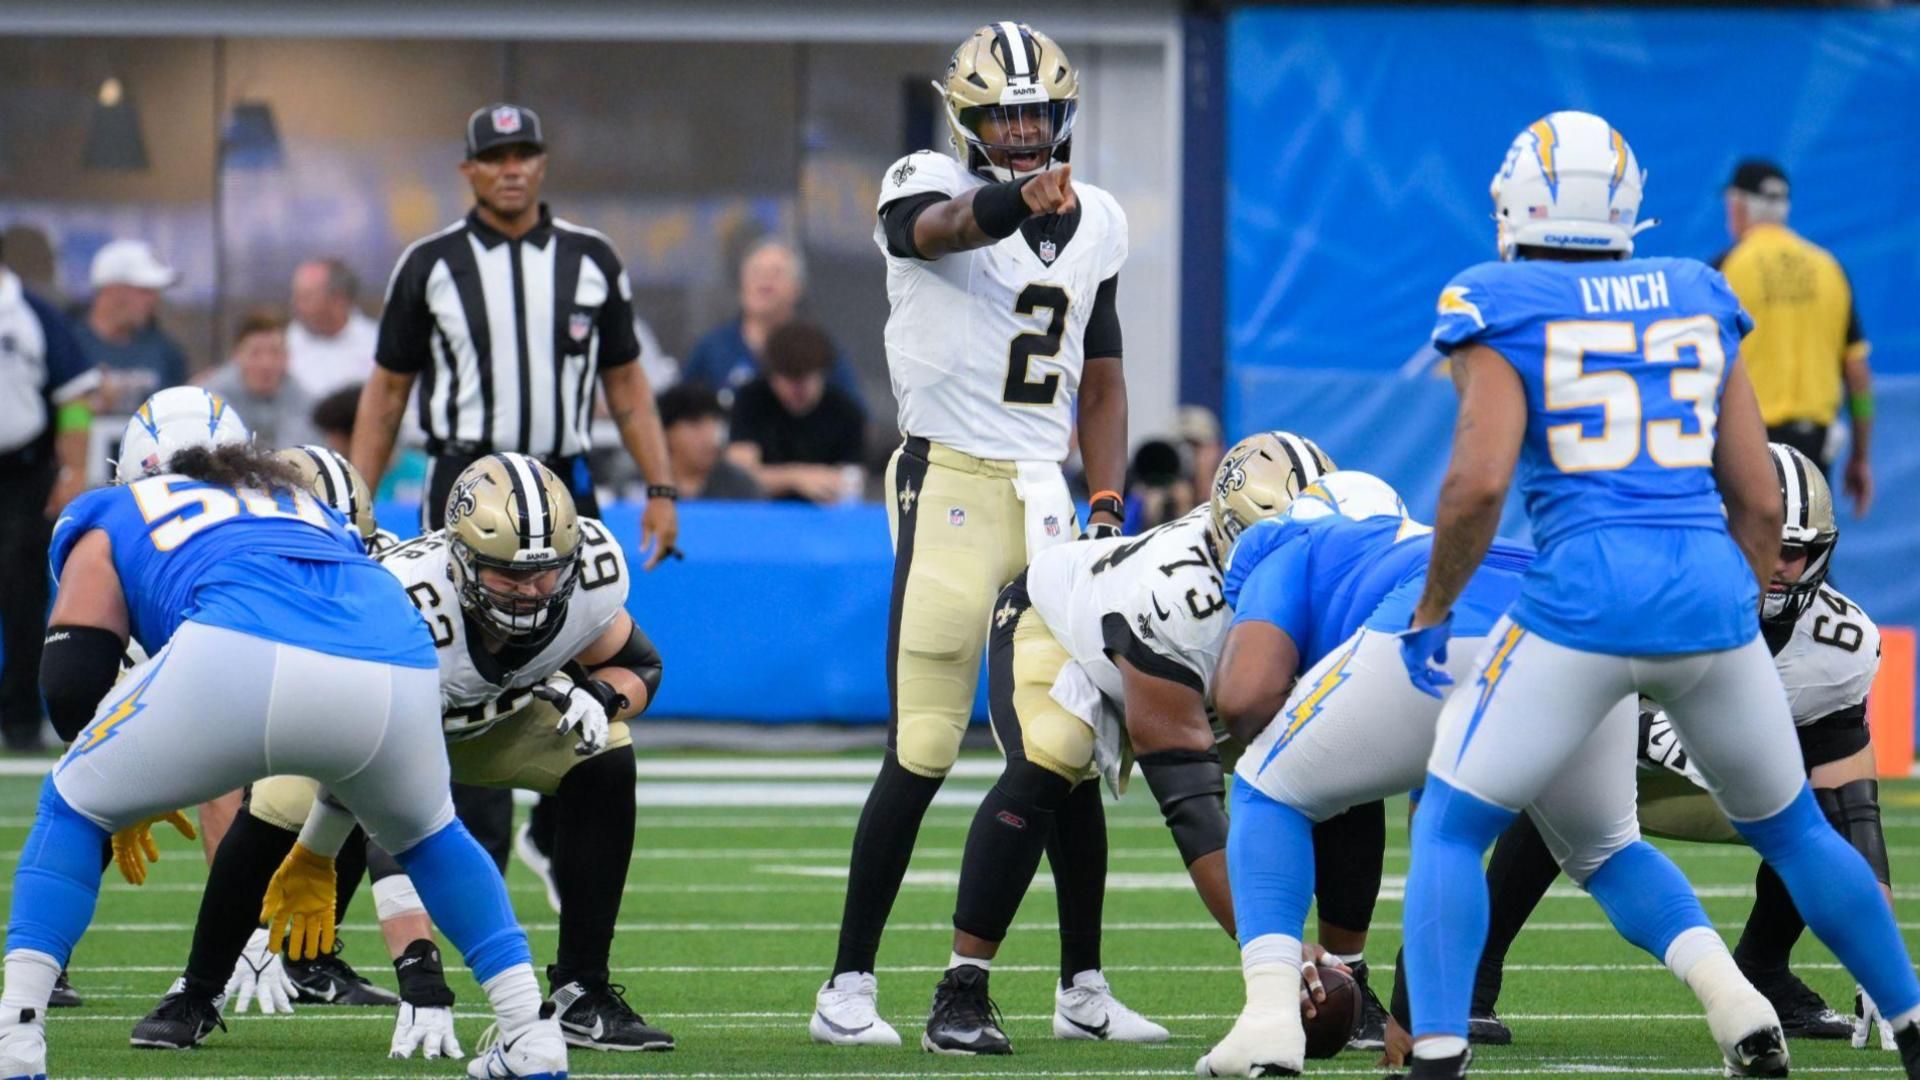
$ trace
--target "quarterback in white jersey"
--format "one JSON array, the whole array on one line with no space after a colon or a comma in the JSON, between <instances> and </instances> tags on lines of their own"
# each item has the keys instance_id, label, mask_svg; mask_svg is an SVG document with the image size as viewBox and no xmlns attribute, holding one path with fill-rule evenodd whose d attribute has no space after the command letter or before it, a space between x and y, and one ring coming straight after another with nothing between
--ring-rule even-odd
<instances>
[{"instance_id":1,"label":"quarterback in white jersey","mask_svg":"<svg viewBox=\"0 0 1920 1080\"><path fill-rule=\"evenodd\" d=\"M887 653L890 712L888 750L854 836L837 956L809 1024L814 1040L837 1045L896 1045L900 1037L876 1011L875 955L926 809L952 766L972 710L988 618L1000 590L1036 556L1083 533L1060 466L1076 433L1091 495L1086 536L1118 535L1128 440L1117 275L1128 253L1125 215L1107 192L1073 180L1069 162L1080 101L1077 70L1057 44L1028 25L1009 21L982 26L959 45L935 88L949 127L953 156L926 150L899 159L882 174L873 237L886 262L890 312L884 338L903 441L887 468L889 521L895 549ZM1062 941L1083 939L1099 916L1080 902L1096 896L1069 884L1102 876L1092 840L1052 861L1062 900ZM1089 838L1105 837L1098 798L1063 811L1063 816L1095 815L1085 826Z\"/></svg>"},{"instance_id":2,"label":"quarterback in white jersey","mask_svg":"<svg viewBox=\"0 0 1920 1080\"><path fill-rule=\"evenodd\" d=\"M1202 900L1229 934L1234 924L1225 866L1224 779L1207 706L1212 679L1231 618L1222 590L1222 560L1234 537L1255 520L1278 513L1330 463L1307 439L1267 432L1243 441L1224 456L1209 504L1138 537L1101 539L1047 551L1000 593L989 632L988 687L992 729L1008 762L974 817L963 858L954 922L953 962L937 988L921 1045L940 1053L1008 1053L1012 1050L986 999L987 973L1041 858L1085 842L1062 808L1098 799L1101 776L1120 795L1136 762L1160 807ZM1063 939L1063 979L1053 1021L1055 1037L1161 1042L1168 1032L1112 999L1093 952L1090 959L1069 962ZM1290 439L1308 453L1296 456L1284 443Z\"/></svg>"}]
</instances>

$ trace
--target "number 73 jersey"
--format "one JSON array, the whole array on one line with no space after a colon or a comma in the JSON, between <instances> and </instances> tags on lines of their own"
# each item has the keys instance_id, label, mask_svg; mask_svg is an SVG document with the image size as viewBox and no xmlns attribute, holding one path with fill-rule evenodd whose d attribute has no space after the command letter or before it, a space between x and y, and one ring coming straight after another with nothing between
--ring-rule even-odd
<instances>
[{"instance_id":1,"label":"number 73 jersey","mask_svg":"<svg viewBox=\"0 0 1920 1080\"><path fill-rule=\"evenodd\" d=\"M926 438L973 456L995 460L1064 461L1084 359L1084 336L1100 284L1118 273L1129 251L1126 218L1114 198L1099 187L1073 182L1079 209L1073 214L1031 219L1013 235L984 247L928 260L890 254L883 225L876 223L874 238L886 258L890 315L885 327L885 345L901 433ZM922 150L896 162L883 177L878 207L904 199L932 196L957 197L986 183L950 156Z\"/></svg>"},{"instance_id":2,"label":"number 73 jersey","mask_svg":"<svg viewBox=\"0 0 1920 1080\"><path fill-rule=\"evenodd\" d=\"M376 559L401 582L431 632L439 664L445 732L450 740L478 734L526 704L532 688L592 644L625 606L629 585L626 565L617 541L600 521L580 518L582 541L578 584L550 637L490 653L460 606L450 543L445 530L431 532L383 551Z\"/></svg>"},{"instance_id":3,"label":"number 73 jersey","mask_svg":"<svg viewBox=\"0 0 1920 1080\"><path fill-rule=\"evenodd\" d=\"M1208 696L1231 615L1222 593L1222 573L1207 541L1206 506L1139 536L1075 542L1050 549L1034 560L1026 572L1029 601L1052 633L1110 701L1124 706L1123 680L1112 658L1119 655L1143 673L1177 682Z\"/></svg>"}]
</instances>

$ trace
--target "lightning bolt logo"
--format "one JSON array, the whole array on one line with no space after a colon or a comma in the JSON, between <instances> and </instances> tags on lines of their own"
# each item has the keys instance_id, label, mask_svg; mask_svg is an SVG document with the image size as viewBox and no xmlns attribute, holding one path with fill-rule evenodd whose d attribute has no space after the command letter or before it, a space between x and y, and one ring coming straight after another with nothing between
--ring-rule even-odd
<instances>
[{"instance_id":1,"label":"lightning bolt logo","mask_svg":"<svg viewBox=\"0 0 1920 1080\"><path fill-rule=\"evenodd\" d=\"M1628 153L1623 136L1616 130L1610 130L1610 140L1614 158L1614 166L1609 185L1609 203L1626 176Z\"/></svg>"},{"instance_id":2,"label":"lightning bolt logo","mask_svg":"<svg viewBox=\"0 0 1920 1080\"><path fill-rule=\"evenodd\" d=\"M1548 119L1542 118L1529 127L1529 131L1534 137L1534 148L1536 157L1549 188L1550 196L1557 200L1557 176L1555 158L1557 147L1557 133Z\"/></svg>"},{"instance_id":3,"label":"lightning bolt logo","mask_svg":"<svg viewBox=\"0 0 1920 1080\"><path fill-rule=\"evenodd\" d=\"M114 737L120 726L144 710L146 705L142 698L165 662L163 657L145 675L128 695L123 698L104 716L84 731L61 764L61 769L78 757L90 752Z\"/></svg>"},{"instance_id":4,"label":"lightning bolt logo","mask_svg":"<svg viewBox=\"0 0 1920 1080\"><path fill-rule=\"evenodd\" d=\"M1501 680L1511 669L1513 652L1527 632L1517 624L1509 623L1498 647L1477 680L1478 698L1456 759L1456 765L1464 754L1487 709L1494 691Z\"/></svg>"},{"instance_id":5,"label":"lightning bolt logo","mask_svg":"<svg viewBox=\"0 0 1920 1080\"><path fill-rule=\"evenodd\" d=\"M151 406L149 402L143 402L136 411L136 419L151 436L158 438L158 430L151 411Z\"/></svg>"},{"instance_id":6,"label":"lightning bolt logo","mask_svg":"<svg viewBox=\"0 0 1920 1080\"><path fill-rule=\"evenodd\" d=\"M1284 710L1282 715L1288 719L1288 725L1262 763L1262 771L1305 725L1320 714L1328 697L1351 676L1348 666L1359 646L1359 639L1355 639L1355 644L1344 653L1320 676L1309 693L1296 704Z\"/></svg>"}]
</instances>

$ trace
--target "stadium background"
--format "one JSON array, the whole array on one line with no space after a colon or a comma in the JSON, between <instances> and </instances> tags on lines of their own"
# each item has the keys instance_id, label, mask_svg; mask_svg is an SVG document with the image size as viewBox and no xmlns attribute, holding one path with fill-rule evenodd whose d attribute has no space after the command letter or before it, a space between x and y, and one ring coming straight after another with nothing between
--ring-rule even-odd
<instances>
[{"instance_id":1,"label":"stadium background","mask_svg":"<svg viewBox=\"0 0 1920 1080\"><path fill-rule=\"evenodd\" d=\"M1083 70L1086 107L1076 141L1076 174L1114 190L1132 218L1133 241L1123 294L1134 439L1166 433L1180 401L1219 408L1229 439L1261 427L1289 427L1398 484L1417 513L1430 513L1453 414L1452 393L1422 349L1434 294L1457 269L1492 252L1485 183L1513 131L1555 107L1601 111L1627 134L1651 172L1643 252L1708 257L1726 247L1719 190L1737 157L1775 156L1795 180L1794 224L1848 266L1873 351L1882 434L1875 455L1880 501L1863 521L1844 512L1836 578L1883 623L1920 624L1910 529L1920 514L1920 452L1907 434L1920 410L1920 218L1920 11L1270 7L1122 1L1026 5L1011 11L1056 35ZM343 254L376 292L401 247L465 210L458 174L460 122L477 103L510 97L543 112L551 138L549 200L562 215L609 232L636 279L636 305L674 353L730 310L734 254L764 232L795 238L809 259L809 308L853 358L881 429L892 419L879 336L886 304L869 232L879 171L906 149L945 143L926 83L958 36L997 11L875 3L691 3L133 4L78 0L0 10L0 227L32 226L47 235L54 278L69 300L84 298L89 255L111 237L147 238L186 273L162 319L200 364L219 359L228 328L251 303L283 300L292 265L316 254ZM672 665L658 714L725 719L877 721L886 715L882 659L889 557L879 506L686 505L683 562L638 580L633 603ZM109 77L138 112L144 167L121 171L85 165ZM633 510L613 508L610 523L631 538ZM394 504L382 520L405 524L412 508Z\"/></svg>"}]
</instances>

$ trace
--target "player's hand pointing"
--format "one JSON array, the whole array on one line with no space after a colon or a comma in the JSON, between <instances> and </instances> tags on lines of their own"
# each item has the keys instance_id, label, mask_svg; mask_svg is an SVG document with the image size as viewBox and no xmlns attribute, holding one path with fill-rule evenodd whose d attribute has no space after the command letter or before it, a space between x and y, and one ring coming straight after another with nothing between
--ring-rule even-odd
<instances>
[{"instance_id":1,"label":"player's hand pointing","mask_svg":"<svg viewBox=\"0 0 1920 1080\"><path fill-rule=\"evenodd\" d=\"M1071 185L1071 164L1041 173L1021 187L1021 195L1029 208L1035 215L1060 214L1070 213L1077 207L1077 200Z\"/></svg>"}]
</instances>

